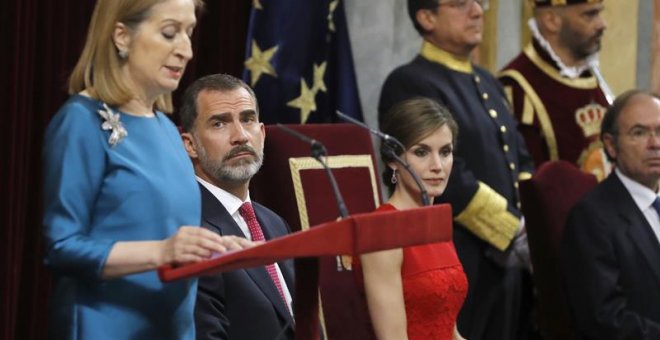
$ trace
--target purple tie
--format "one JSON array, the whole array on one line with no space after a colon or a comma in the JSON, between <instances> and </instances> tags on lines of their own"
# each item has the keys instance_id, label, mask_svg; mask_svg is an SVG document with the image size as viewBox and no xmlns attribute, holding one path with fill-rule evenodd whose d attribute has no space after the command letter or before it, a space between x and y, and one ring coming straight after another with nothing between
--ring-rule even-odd
<instances>
[{"instance_id":1,"label":"purple tie","mask_svg":"<svg viewBox=\"0 0 660 340\"><path fill-rule=\"evenodd\" d=\"M245 202L240 206L239 211L240 214L246 222L253 241L266 241L261 227L259 224L252 206L250 202ZM270 264L266 266L267 271L276 287L288 311L289 308L285 296L282 285L277 274L277 271L274 264Z\"/></svg>"}]
</instances>

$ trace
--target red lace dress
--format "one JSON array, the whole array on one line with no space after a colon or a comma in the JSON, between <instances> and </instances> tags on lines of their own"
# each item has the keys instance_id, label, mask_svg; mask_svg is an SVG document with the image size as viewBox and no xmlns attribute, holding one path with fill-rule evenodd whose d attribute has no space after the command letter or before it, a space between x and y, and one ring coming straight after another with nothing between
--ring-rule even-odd
<instances>
[{"instance_id":1,"label":"red lace dress","mask_svg":"<svg viewBox=\"0 0 660 340\"><path fill-rule=\"evenodd\" d=\"M407 322L407 332L410 340L420 339L437 339L441 340L452 339L454 326L467 292L467 279L452 242L444 242L426 245L403 248L403 262L401 271ZM397 210L392 205L384 204L375 211ZM362 276L360 264L358 260L356 274Z\"/></svg>"}]
</instances>

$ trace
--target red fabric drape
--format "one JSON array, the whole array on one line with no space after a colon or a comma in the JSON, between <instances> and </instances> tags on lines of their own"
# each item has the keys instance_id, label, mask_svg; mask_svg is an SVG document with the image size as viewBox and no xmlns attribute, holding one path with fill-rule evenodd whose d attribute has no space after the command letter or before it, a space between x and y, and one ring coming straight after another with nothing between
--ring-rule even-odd
<instances>
[{"instance_id":1,"label":"red fabric drape","mask_svg":"<svg viewBox=\"0 0 660 340\"><path fill-rule=\"evenodd\" d=\"M94 2L86 0L62 0L58 1L23 0L0 2L0 102L0 190L5 198L0 206L0 237L4 245L0 250L0 266L4 272L0 281L0 338L5 339L46 339L47 309L51 281L49 271L42 265L43 245L41 237L42 204L41 199L41 153L44 131L48 122L66 98L67 78L81 51ZM178 91L174 94L175 104L182 90L194 79L206 74L222 72L240 77L243 67L246 33L251 2L244 0L224 0L220 1L208 1L194 38L195 57L189 67Z\"/></svg>"}]
</instances>

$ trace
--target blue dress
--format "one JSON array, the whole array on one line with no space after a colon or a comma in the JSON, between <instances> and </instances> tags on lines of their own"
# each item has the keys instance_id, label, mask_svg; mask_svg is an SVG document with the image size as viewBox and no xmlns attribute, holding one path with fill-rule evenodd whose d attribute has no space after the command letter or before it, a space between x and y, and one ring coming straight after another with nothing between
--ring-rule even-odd
<instances>
[{"instance_id":1,"label":"blue dress","mask_svg":"<svg viewBox=\"0 0 660 340\"><path fill-rule=\"evenodd\" d=\"M193 311L196 292L196 280L184 280L172 283L160 283L155 270L110 280L101 280L101 273L112 246L117 241L163 240L173 235L181 225L199 225L201 217L200 195L192 165L185 151L177 129L165 115L159 112L153 117L139 117L120 113L120 120L129 135L113 147L108 142L110 131L101 128L104 119L96 112L103 107L102 102L75 94L63 106L47 127L43 150L45 210L43 224L47 250L45 262L56 273L50 313L50 339L194 339Z\"/></svg>"}]
</instances>

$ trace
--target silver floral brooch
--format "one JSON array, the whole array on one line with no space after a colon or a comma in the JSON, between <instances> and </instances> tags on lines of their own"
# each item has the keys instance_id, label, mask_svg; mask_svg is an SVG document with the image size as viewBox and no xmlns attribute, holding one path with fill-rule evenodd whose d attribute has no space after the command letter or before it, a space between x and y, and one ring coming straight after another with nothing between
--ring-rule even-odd
<instances>
[{"instance_id":1,"label":"silver floral brooch","mask_svg":"<svg viewBox=\"0 0 660 340\"><path fill-rule=\"evenodd\" d=\"M120 113L114 113L113 110L104 103L103 102L103 107L97 111L100 116L105 120L101 126L102 130L112 130L108 141L111 147L114 147L124 139L128 134L126 130L123 126L120 120Z\"/></svg>"}]
</instances>

